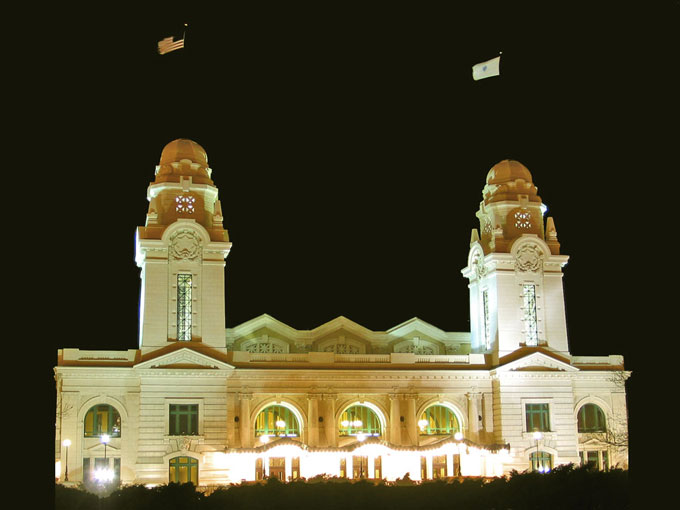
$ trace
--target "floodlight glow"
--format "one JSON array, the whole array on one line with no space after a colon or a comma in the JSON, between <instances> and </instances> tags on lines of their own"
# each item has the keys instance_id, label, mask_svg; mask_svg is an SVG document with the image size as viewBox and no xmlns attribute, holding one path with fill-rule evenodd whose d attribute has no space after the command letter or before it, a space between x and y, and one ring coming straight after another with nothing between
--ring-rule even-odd
<instances>
[{"instance_id":1,"label":"floodlight glow","mask_svg":"<svg viewBox=\"0 0 680 510\"><path fill-rule=\"evenodd\" d=\"M113 480L114 474L111 469L100 469L95 471L93 476L96 481L103 483L109 482Z\"/></svg>"},{"instance_id":2,"label":"floodlight glow","mask_svg":"<svg viewBox=\"0 0 680 510\"><path fill-rule=\"evenodd\" d=\"M276 427L279 428L285 428L286 424L287 423L283 420L277 420L275 423Z\"/></svg>"},{"instance_id":3,"label":"floodlight glow","mask_svg":"<svg viewBox=\"0 0 680 510\"><path fill-rule=\"evenodd\" d=\"M425 429L428 424L428 420L424 419L422 419L418 421L418 425L421 430Z\"/></svg>"}]
</instances>

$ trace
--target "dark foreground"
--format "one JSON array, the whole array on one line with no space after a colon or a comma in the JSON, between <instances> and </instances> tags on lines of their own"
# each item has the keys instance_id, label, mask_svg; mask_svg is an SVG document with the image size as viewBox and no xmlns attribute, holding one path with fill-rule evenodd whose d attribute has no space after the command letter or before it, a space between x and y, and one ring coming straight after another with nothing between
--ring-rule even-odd
<instances>
[{"instance_id":1,"label":"dark foreground","mask_svg":"<svg viewBox=\"0 0 680 510\"><path fill-rule=\"evenodd\" d=\"M477 509L516 510L540 508L559 509L630 509L630 492L627 471L615 470L608 472L601 472L569 465L560 467L547 474L527 473L514 473L507 478L487 480L475 479L425 482L417 485L409 481L385 483L364 480L353 482L346 479L322 478L284 483L274 479L261 483L251 483L218 488L207 492L196 490L192 484L170 484L148 489L142 486L128 486L101 497L86 491L57 485L55 489L55 510L225 510L229 509L268 510L306 509L333 510L375 509L379 510L454 509Z\"/></svg>"}]
</instances>

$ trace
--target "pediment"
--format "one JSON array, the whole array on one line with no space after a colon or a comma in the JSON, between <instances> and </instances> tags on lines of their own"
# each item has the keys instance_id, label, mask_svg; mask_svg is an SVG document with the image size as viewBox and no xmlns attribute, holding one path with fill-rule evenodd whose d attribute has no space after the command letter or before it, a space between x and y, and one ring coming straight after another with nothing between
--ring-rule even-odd
<instances>
[{"instance_id":1,"label":"pediment","mask_svg":"<svg viewBox=\"0 0 680 510\"><path fill-rule=\"evenodd\" d=\"M536 352L503 365L496 370L500 372L521 371L542 371L565 372L578 372L579 369L569 364L542 353Z\"/></svg>"},{"instance_id":2,"label":"pediment","mask_svg":"<svg viewBox=\"0 0 680 510\"><path fill-rule=\"evenodd\" d=\"M103 454L105 450L110 453L120 453L120 448L115 447L110 443L107 444L105 449L104 443L98 442L91 446L84 449L85 451L90 453L91 455L96 454Z\"/></svg>"},{"instance_id":3,"label":"pediment","mask_svg":"<svg viewBox=\"0 0 680 510\"><path fill-rule=\"evenodd\" d=\"M138 364L133 368L152 369L196 369L219 370L230 370L235 367L206 355L187 348L183 348L173 352L153 358Z\"/></svg>"}]
</instances>

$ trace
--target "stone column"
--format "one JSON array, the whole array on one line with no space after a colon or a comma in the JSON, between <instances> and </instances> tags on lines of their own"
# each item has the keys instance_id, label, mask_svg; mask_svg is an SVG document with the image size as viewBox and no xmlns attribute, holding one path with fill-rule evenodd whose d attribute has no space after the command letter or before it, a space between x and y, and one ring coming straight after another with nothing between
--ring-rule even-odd
<instances>
[{"instance_id":1,"label":"stone column","mask_svg":"<svg viewBox=\"0 0 680 510\"><path fill-rule=\"evenodd\" d=\"M319 396L315 394L307 394L308 412L307 444L310 446L319 446L319 408L318 406Z\"/></svg>"},{"instance_id":2,"label":"stone column","mask_svg":"<svg viewBox=\"0 0 680 510\"><path fill-rule=\"evenodd\" d=\"M402 445L418 446L419 438L416 413L416 401L417 395L413 394L406 394L402 396L402 402L400 402L400 408L401 416L404 416L403 428L401 437L402 441Z\"/></svg>"},{"instance_id":3,"label":"stone column","mask_svg":"<svg viewBox=\"0 0 680 510\"><path fill-rule=\"evenodd\" d=\"M240 402L240 410L239 423L241 446L243 448L251 447L253 443L252 431L250 421L250 403L252 399L252 393L239 393L238 397Z\"/></svg>"},{"instance_id":4,"label":"stone column","mask_svg":"<svg viewBox=\"0 0 680 510\"><path fill-rule=\"evenodd\" d=\"M398 445L402 445L401 434L401 425L400 402L399 395L395 394L389 394L390 402L390 434L389 441L393 444Z\"/></svg>"},{"instance_id":5,"label":"stone column","mask_svg":"<svg viewBox=\"0 0 680 510\"><path fill-rule=\"evenodd\" d=\"M337 426L335 418L335 402L338 396L334 394L324 394L323 399L325 404L324 415L324 429L326 437L327 446L337 446L338 441L337 436Z\"/></svg>"},{"instance_id":6,"label":"stone column","mask_svg":"<svg viewBox=\"0 0 680 510\"><path fill-rule=\"evenodd\" d=\"M468 431L468 437L470 440L478 442L479 440L479 400L480 394L474 391L473 391L466 394L468 401L468 422L469 426Z\"/></svg>"}]
</instances>

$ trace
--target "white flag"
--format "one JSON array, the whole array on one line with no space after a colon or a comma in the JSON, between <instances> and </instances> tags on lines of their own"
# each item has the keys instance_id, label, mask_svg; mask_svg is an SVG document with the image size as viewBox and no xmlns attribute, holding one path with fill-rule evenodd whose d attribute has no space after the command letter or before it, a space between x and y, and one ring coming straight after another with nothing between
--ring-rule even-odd
<instances>
[{"instance_id":1,"label":"white flag","mask_svg":"<svg viewBox=\"0 0 680 510\"><path fill-rule=\"evenodd\" d=\"M167 53L184 47L184 38L177 41L173 41L174 37L168 37L158 42L158 52L163 55Z\"/></svg>"},{"instance_id":2,"label":"white flag","mask_svg":"<svg viewBox=\"0 0 680 510\"><path fill-rule=\"evenodd\" d=\"M497 76L500 74L500 55L490 60L477 64L472 67L472 74L474 81L490 77Z\"/></svg>"}]
</instances>

